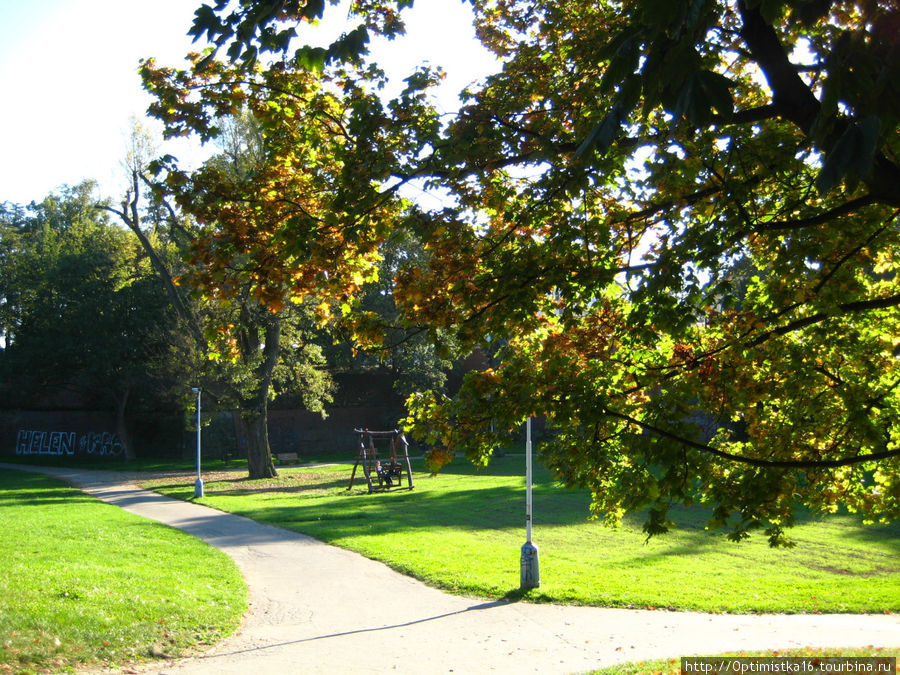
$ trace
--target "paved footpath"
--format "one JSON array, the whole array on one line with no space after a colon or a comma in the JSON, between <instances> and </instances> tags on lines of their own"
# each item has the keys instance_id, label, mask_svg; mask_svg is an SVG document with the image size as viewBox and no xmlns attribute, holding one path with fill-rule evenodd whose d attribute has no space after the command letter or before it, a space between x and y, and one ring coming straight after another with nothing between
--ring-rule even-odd
<instances>
[{"instance_id":1,"label":"paved footpath","mask_svg":"<svg viewBox=\"0 0 900 675\"><path fill-rule=\"evenodd\" d=\"M201 656L152 666L149 671L168 674L369 673L400 673L408 675L506 673L575 674L619 662L690 655L712 655L727 651L798 647L900 646L900 615L713 615L696 613L596 608L488 601L449 595L397 573L382 564L289 531L139 489L131 482L138 477L122 473L0 465L47 473L68 481L99 499L185 531L226 552L236 561L250 589L250 608L238 633Z\"/></svg>"}]
</instances>

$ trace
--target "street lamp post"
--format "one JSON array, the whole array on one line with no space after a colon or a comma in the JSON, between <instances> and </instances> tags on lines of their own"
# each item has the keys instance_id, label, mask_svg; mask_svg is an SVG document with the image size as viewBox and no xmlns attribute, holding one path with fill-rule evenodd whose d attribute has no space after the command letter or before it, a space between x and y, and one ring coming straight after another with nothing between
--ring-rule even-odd
<instances>
[{"instance_id":1,"label":"street lamp post","mask_svg":"<svg viewBox=\"0 0 900 675\"><path fill-rule=\"evenodd\" d=\"M540 587L539 559L537 546L532 541L532 514L533 510L532 491L532 476L533 472L531 426L531 418L529 417L526 423L526 542L521 549L520 572L520 586L522 590L527 590Z\"/></svg>"},{"instance_id":2,"label":"street lamp post","mask_svg":"<svg viewBox=\"0 0 900 675\"><path fill-rule=\"evenodd\" d=\"M197 416L196 453L196 458L197 478L195 483L194 498L200 498L204 496L204 492L203 483L201 475L201 388L191 388L197 395L197 404L196 402Z\"/></svg>"}]
</instances>

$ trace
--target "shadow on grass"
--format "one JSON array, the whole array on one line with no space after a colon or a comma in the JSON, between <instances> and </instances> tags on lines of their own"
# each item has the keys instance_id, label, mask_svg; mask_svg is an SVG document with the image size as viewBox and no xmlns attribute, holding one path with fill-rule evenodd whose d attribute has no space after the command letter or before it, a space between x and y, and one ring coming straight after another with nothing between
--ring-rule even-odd
<instances>
[{"instance_id":1,"label":"shadow on grass","mask_svg":"<svg viewBox=\"0 0 900 675\"><path fill-rule=\"evenodd\" d=\"M25 505L42 506L48 506L62 504L90 503L94 501L79 491L73 490L61 495L58 490L49 489L45 491L32 490L26 491L16 491L0 497L0 508L9 507L16 507Z\"/></svg>"},{"instance_id":2,"label":"shadow on grass","mask_svg":"<svg viewBox=\"0 0 900 675\"><path fill-rule=\"evenodd\" d=\"M374 536L439 528L472 531L515 529L524 524L524 486L511 485L430 490L426 478L416 482L422 489L384 494L345 491L347 479L332 473L321 476L325 480L299 485L279 485L263 488L208 490L208 497L241 497L254 494L295 496L297 501L291 504L256 502L237 512L231 504L229 511L332 542L363 533ZM669 515L677 525L667 546L645 549L640 559L646 561L666 556L694 557L728 544L721 532L708 532L705 527L711 513L705 508L676 506ZM535 516L542 526L581 526L589 523L588 494L582 490L568 490L551 481L534 486ZM844 529L856 544L875 542L900 551L900 523L861 529L861 519L850 516L827 520L824 526ZM456 486L466 486L465 476L477 476L479 472L470 464L456 461L450 474L463 478ZM627 515L623 525L642 538L643 513ZM518 475L510 470L510 457L491 466L502 476ZM816 546L814 535L797 532L797 542ZM798 525L818 522L818 516L801 513L797 520ZM485 474L496 478L497 472L489 469ZM237 487L244 479L237 479L231 482Z\"/></svg>"},{"instance_id":3,"label":"shadow on grass","mask_svg":"<svg viewBox=\"0 0 900 675\"><path fill-rule=\"evenodd\" d=\"M482 473L466 462L456 462L449 474L464 478L449 488L430 489L427 477L416 483L423 489L383 494L345 492L350 470L339 473L324 472L311 483L296 483L287 475L277 484L261 488L251 488L252 481L239 477L207 485L207 497L239 498L254 493L269 496L283 494L293 503L248 503L246 508L235 510L238 500L231 502L228 509L238 514L330 542L361 534L374 535L441 529L486 532L518 528L524 524L524 486L511 485L465 488L465 476L517 476L518 458L506 457ZM549 480L535 486L535 513L541 526L580 526L589 523L588 496L585 491L568 490ZM676 507L671 514L679 526L677 543L645 550L640 559L646 561L666 556L696 556L724 543L723 538L704 531L708 511L698 508ZM871 529L859 529L859 519L850 515L828 520L825 526L846 530L841 534L857 545L876 541L882 546L900 552L900 524L867 526ZM65 495L40 489L47 479L40 475L12 471L0 473L0 487L29 489L25 498L36 504L48 504L54 501L89 501L79 490L67 489ZM121 506L136 505L162 498L155 494L127 492L113 495L109 489L102 497ZM643 516L636 514L625 518L625 526L639 535ZM175 498L191 501L192 485L173 492ZM209 523L197 522L201 529L208 525L223 534L221 521L212 518ZM798 518L798 524L818 521L818 517L805 514ZM803 542L816 546L814 535L804 535ZM245 532L249 542L255 541L257 535ZM229 486L219 492L214 488L216 484ZM262 538L271 542L272 532Z\"/></svg>"},{"instance_id":4,"label":"shadow on grass","mask_svg":"<svg viewBox=\"0 0 900 675\"><path fill-rule=\"evenodd\" d=\"M50 478L42 474L13 470L7 470L0 473L0 507L5 507L27 505L43 506L60 503L92 502L93 500L79 490L59 480Z\"/></svg>"},{"instance_id":5,"label":"shadow on grass","mask_svg":"<svg viewBox=\"0 0 900 675\"><path fill-rule=\"evenodd\" d=\"M507 456L492 458L490 464L483 469L476 466L466 459L458 458L442 468L440 474L456 475L463 476L469 475L474 476L483 475L511 477L520 475L524 481L525 471L525 456ZM534 482L543 482L550 477L550 471L539 464L534 465Z\"/></svg>"},{"instance_id":6,"label":"shadow on grass","mask_svg":"<svg viewBox=\"0 0 900 675\"><path fill-rule=\"evenodd\" d=\"M535 598L531 597L536 595L535 591L531 589L514 588L508 591L500 597L504 602L519 602L527 599L532 600Z\"/></svg>"},{"instance_id":7,"label":"shadow on grass","mask_svg":"<svg viewBox=\"0 0 900 675\"><path fill-rule=\"evenodd\" d=\"M864 545L874 540L900 554L900 520L890 523L863 524L863 515L850 514L845 511L835 516L812 513L802 507L795 513L795 526L800 526L813 524L842 531L840 535L849 544ZM568 501L572 502L562 508L571 508L577 513L580 507L586 521L589 517L587 506L590 498L585 490L567 489L555 481L550 470L540 465L535 465L535 499L539 499L540 490L544 490L551 508L556 508ZM487 469L479 469L466 460L458 458L444 468L441 473L457 476L524 476L524 455L508 455L492 459ZM669 516L678 526L673 532L683 533L691 531L698 533L698 543L716 545L724 541L723 537L706 531L706 525L711 516L711 510L700 506L688 507L677 505L671 509ZM639 512L626 515L622 522L640 532L646 515ZM805 544L816 545L812 536L792 528L787 531L789 537ZM543 522L546 511L540 516ZM761 531L755 536L764 537Z\"/></svg>"}]
</instances>

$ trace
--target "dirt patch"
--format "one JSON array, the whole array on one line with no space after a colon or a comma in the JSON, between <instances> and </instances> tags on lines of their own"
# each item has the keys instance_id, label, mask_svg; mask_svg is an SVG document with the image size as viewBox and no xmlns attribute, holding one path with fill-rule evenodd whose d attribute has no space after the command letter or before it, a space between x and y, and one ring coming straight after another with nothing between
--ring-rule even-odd
<instances>
[{"instance_id":1,"label":"dirt patch","mask_svg":"<svg viewBox=\"0 0 900 675\"><path fill-rule=\"evenodd\" d=\"M838 575L862 577L873 577L883 575L896 574L896 567L877 567L865 570L853 570L840 567L824 565L808 565L810 568Z\"/></svg>"},{"instance_id":2,"label":"dirt patch","mask_svg":"<svg viewBox=\"0 0 900 675\"><path fill-rule=\"evenodd\" d=\"M349 478L333 472L321 472L306 470L301 472L281 471L278 477L269 479L248 479L245 469L202 472L204 485L210 494L231 494L274 491L293 492L312 489L325 490L337 487L345 487ZM164 474L146 475L139 481L141 485L149 487L188 484L192 485L196 477L196 473L180 472L176 473L168 472Z\"/></svg>"}]
</instances>

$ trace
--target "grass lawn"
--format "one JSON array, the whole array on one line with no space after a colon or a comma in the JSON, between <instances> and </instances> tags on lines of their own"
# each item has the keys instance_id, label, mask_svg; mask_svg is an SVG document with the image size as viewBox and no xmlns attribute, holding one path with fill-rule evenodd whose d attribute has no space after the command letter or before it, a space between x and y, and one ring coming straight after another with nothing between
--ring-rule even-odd
<instances>
[{"instance_id":1,"label":"grass lawn","mask_svg":"<svg viewBox=\"0 0 900 675\"><path fill-rule=\"evenodd\" d=\"M669 608L715 612L891 612L900 610L900 523L889 526L864 526L853 516L810 518L793 529L796 549L770 549L762 535L739 545L704 530L705 514L697 509L682 509L675 514L681 528L669 535L646 541L637 518L614 530L588 519L588 493L560 488L544 469L535 469L534 539L540 550L541 587L525 594L527 600L607 606ZM361 490L347 491L351 465L282 469L277 480L249 481L241 474L206 476L203 504L302 532L329 543L354 550L443 589L488 598L518 598L520 546L524 543L524 458L509 456L496 459L487 471L479 472L459 459L434 478L417 471L414 490L370 495ZM185 500L193 497L193 483L183 479L177 484L157 481L147 487Z\"/></svg>"},{"instance_id":2,"label":"grass lawn","mask_svg":"<svg viewBox=\"0 0 900 675\"><path fill-rule=\"evenodd\" d=\"M236 565L225 554L188 535L101 502L51 477L5 469L0 474L0 571L0 672L24 673L67 670L83 665L110 666L180 653L208 645L235 631L247 605L246 587Z\"/></svg>"}]
</instances>

